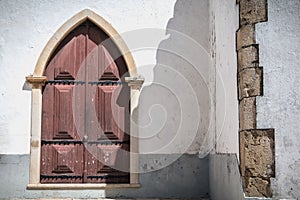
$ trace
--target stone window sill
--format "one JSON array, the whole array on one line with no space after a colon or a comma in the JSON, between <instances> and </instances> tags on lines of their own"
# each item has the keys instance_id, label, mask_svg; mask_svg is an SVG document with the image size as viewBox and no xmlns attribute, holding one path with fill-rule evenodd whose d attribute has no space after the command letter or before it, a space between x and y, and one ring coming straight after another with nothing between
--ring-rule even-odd
<instances>
[{"instance_id":1,"label":"stone window sill","mask_svg":"<svg viewBox=\"0 0 300 200\"><path fill-rule=\"evenodd\" d=\"M98 189L117 188L136 188L141 187L141 185L137 183L133 184L107 184L104 183L100 184L29 184L27 185L27 189L32 190L54 190L58 189L64 190L68 190L72 189L76 190L85 189Z\"/></svg>"}]
</instances>

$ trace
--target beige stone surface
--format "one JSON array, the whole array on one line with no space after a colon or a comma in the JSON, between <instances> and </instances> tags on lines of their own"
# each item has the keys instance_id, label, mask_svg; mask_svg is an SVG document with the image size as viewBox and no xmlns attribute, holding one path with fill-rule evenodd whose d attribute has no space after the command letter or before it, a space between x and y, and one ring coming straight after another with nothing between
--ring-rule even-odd
<instances>
[{"instance_id":1,"label":"beige stone surface","mask_svg":"<svg viewBox=\"0 0 300 200\"><path fill-rule=\"evenodd\" d=\"M263 78L262 76L263 72L262 68L249 68L240 72L238 76L239 84L239 98L240 100L244 98L258 96L262 95L263 89L262 91Z\"/></svg>"},{"instance_id":2,"label":"beige stone surface","mask_svg":"<svg viewBox=\"0 0 300 200\"><path fill-rule=\"evenodd\" d=\"M240 130L240 165L246 196L259 197L271 197L272 195L270 187L270 178L274 176L275 171L274 150L274 129L260 130L256 130L256 96L260 96L263 95L263 72L262 67L259 67L259 61L258 44L256 44L255 31L255 23L267 21L267 0L237 0L239 7L239 19L240 27L236 34L238 58L238 78L239 98L240 102L239 106Z\"/></svg>"},{"instance_id":3,"label":"beige stone surface","mask_svg":"<svg viewBox=\"0 0 300 200\"><path fill-rule=\"evenodd\" d=\"M255 26L253 25L248 25L240 27L238 31L237 32L237 50L238 50L243 47L249 46L255 44Z\"/></svg>"},{"instance_id":4,"label":"beige stone surface","mask_svg":"<svg viewBox=\"0 0 300 200\"><path fill-rule=\"evenodd\" d=\"M247 196L264 197L270 197L272 194L269 186L270 182L261 178L257 177L253 178L248 178L245 185L246 185L245 192Z\"/></svg>"},{"instance_id":5,"label":"beige stone surface","mask_svg":"<svg viewBox=\"0 0 300 200\"><path fill-rule=\"evenodd\" d=\"M274 129L261 129L259 130L253 130L241 131L240 135L241 169L244 185L247 195L252 196L271 196L271 194L269 186L270 178L274 177L275 171L274 134Z\"/></svg>"},{"instance_id":6,"label":"beige stone surface","mask_svg":"<svg viewBox=\"0 0 300 200\"><path fill-rule=\"evenodd\" d=\"M267 20L267 0L250 0L252 1L246 0L240 0L239 4L240 8L240 25L253 24L260 22L263 22Z\"/></svg>"},{"instance_id":7,"label":"beige stone surface","mask_svg":"<svg viewBox=\"0 0 300 200\"><path fill-rule=\"evenodd\" d=\"M255 129L256 127L256 101L255 97L251 97L249 98L245 98L240 101L239 106L239 114L240 130Z\"/></svg>"},{"instance_id":8,"label":"beige stone surface","mask_svg":"<svg viewBox=\"0 0 300 200\"><path fill-rule=\"evenodd\" d=\"M37 88L33 88L32 90L32 94L31 115L31 149L30 170L30 175L29 182L32 183L39 183L40 181L40 164L39 166L40 160L40 155L41 139L40 141L41 135L41 127L42 119L41 121L42 111L42 89L40 84L39 86L41 87Z\"/></svg>"},{"instance_id":9,"label":"beige stone surface","mask_svg":"<svg viewBox=\"0 0 300 200\"><path fill-rule=\"evenodd\" d=\"M238 71L242 71L243 69L248 68L258 67L259 62L258 61L259 57L258 56L258 45L256 44L243 48L241 48L238 52Z\"/></svg>"}]
</instances>

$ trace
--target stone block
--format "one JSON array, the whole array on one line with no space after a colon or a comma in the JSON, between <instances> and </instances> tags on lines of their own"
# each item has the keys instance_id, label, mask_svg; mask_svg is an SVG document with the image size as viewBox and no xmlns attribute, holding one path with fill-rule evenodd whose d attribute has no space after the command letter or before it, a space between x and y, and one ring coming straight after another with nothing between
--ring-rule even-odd
<instances>
[{"instance_id":1,"label":"stone block","mask_svg":"<svg viewBox=\"0 0 300 200\"><path fill-rule=\"evenodd\" d=\"M239 72L238 76L239 94L239 100L243 99L244 98L258 96L262 95L263 91L262 89L263 79L262 74L263 76L263 72L262 68L248 68L244 70L240 72Z\"/></svg>"},{"instance_id":2,"label":"stone block","mask_svg":"<svg viewBox=\"0 0 300 200\"><path fill-rule=\"evenodd\" d=\"M248 68L258 67L259 63L259 60L258 45L256 44L243 48L239 49L238 54L238 71L242 71L243 69Z\"/></svg>"},{"instance_id":3,"label":"stone block","mask_svg":"<svg viewBox=\"0 0 300 200\"><path fill-rule=\"evenodd\" d=\"M251 97L249 98L245 98L240 101L239 106L239 114L240 130L255 129L256 127L256 99L255 97Z\"/></svg>"},{"instance_id":4,"label":"stone block","mask_svg":"<svg viewBox=\"0 0 300 200\"><path fill-rule=\"evenodd\" d=\"M245 190L246 196L261 197L271 197L272 195L272 193L270 187L270 183L269 181L258 177L252 178L251 177L246 180L245 183L246 186Z\"/></svg>"},{"instance_id":5,"label":"stone block","mask_svg":"<svg viewBox=\"0 0 300 200\"><path fill-rule=\"evenodd\" d=\"M267 21L267 0L240 0L239 3L239 5L240 25L255 24L255 23Z\"/></svg>"},{"instance_id":6,"label":"stone block","mask_svg":"<svg viewBox=\"0 0 300 200\"><path fill-rule=\"evenodd\" d=\"M264 196L269 197L271 196L270 183L270 178L274 177L275 171L275 164L274 141L274 129L258 129L252 130L240 131L240 162L241 172L243 179L245 190L248 196Z\"/></svg>"},{"instance_id":7,"label":"stone block","mask_svg":"<svg viewBox=\"0 0 300 200\"><path fill-rule=\"evenodd\" d=\"M255 44L255 26L253 25L244 25L246 26L241 26L237 32L236 38L237 42L237 50L238 50L243 47L249 46Z\"/></svg>"}]
</instances>

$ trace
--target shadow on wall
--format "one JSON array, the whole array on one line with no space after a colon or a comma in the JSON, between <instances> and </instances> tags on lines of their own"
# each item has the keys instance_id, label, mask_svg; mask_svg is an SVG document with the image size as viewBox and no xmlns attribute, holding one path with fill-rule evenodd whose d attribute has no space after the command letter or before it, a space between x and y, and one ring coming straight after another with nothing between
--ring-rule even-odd
<instances>
[{"instance_id":1,"label":"shadow on wall","mask_svg":"<svg viewBox=\"0 0 300 200\"><path fill-rule=\"evenodd\" d=\"M212 116L211 111L213 89L210 56L210 37L209 0L177 0L174 9L174 16L169 21L164 33L169 37L160 42L156 56L156 63L153 70L153 80L150 85L144 86L140 93L139 108L134 110L133 116L139 116L137 123L139 131L139 143L140 161L139 165L141 189L124 189L105 190L106 197L165 198L207 198L209 194L208 159L207 155L212 147L211 128L210 124ZM147 29L141 31L148 36L145 43L149 42L158 30ZM146 46L144 51L149 50Z\"/></svg>"},{"instance_id":2,"label":"shadow on wall","mask_svg":"<svg viewBox=\"0 0 300 200\"><path fill-rule=\"evenodd\" d=\"M210 36L209 1L205 0L201 1L197 0L178 0L175 5L174 10L174 16L169 21L165 31L168 38L160 42L156 56L156 63L154 67L153 81L150 86L145 86L141 92L138 112L139 116L140 152L143 154L167 154L198 153L203 157L208 154L212 146L212 134L211 130L213 98L214 90L213 92L214 85L210 56Z\"/></svg>"},{"instance_id":3,"label":"shadow on wall","mask_svg":"<svg viewBox=\"0 0 300 200\"><path fill-rule=\"evenodd\" d=\"M209 21L209 0L178 0L175 5L173 18L169 20L166 31L169 38L160 42L156 57L157 62L154 68L154 78L152 84L143 88L140 98L140 106L135 112L139 111L140 138L140 169L142 173L140 177L142 188L137 188L97 190L43 191L25 190L29 179L29 155L14 155L1 157L1 172L0 191L6 191L6 195L0 193L0 198L4 197L35 198L47 197L60 198L72 197L85 198L113 197L142 198L152 197L161 198L195 198L208 197L209 188L208 183L208 156L204 157L211 147L210 130L212 98L211 94L214 94L210 64L209 48L210 44L209 39L210 32ZM23 172L17 176L12 173L17 171ZM181 155L187 152L201 154Z\"/></svg>"}]
</instances>

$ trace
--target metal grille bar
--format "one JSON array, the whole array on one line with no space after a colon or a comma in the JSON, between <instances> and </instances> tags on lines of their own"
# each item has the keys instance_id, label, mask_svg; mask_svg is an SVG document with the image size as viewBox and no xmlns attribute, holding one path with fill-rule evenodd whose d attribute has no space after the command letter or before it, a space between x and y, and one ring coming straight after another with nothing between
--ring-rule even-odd
<instances>
[{"instance_id":1,"label":"metal grille bar","mask_svg":"<svg viewBox=\"0 0 300 200\"><path fill-rule=\"evenodd\" d=\"M82 179L83 177L84 176L80 176L64 175L47 175L41 174L40 177L42 179L48 179L46 178L53 179L57 178L62 179Z\"/></svg>"},{"instance_id":2,"label":"metal grille bar","mask_svg":"<svg viewBox=\"0 0 300 200\"><path fill-rule=\"evenodd\" d=\"M89 81L89 82L73 80L49 80L44 83L47 85L52 85L56 84L65 85L83 85L87 83L92 86L95 85L118 85L127 84L126 82L118 81Z\"/></svg>"},{"instance_id":3,"label":"metal grille bar","mask_svg":"<svg viewBox=\"0 0 300 200\"><path fill-rule=\"evenodd\" d=\"M92 179L102 179L117 178L126 178L129 176L127 175L112 175L106 174L108 175L99 175L87 176L87 178Z\"/></svg>"},{"instance_id":4,"label":"metal grille bar","mask_svg":"<svg viewBox=\"0 0 300 200\"><path fill-rule=\"evenodd\" d=\"M129 140L124 141L118 140L105 140L89 141L82 141L66 140L62 140L64 141L58 140L42 140L41 143L42 145L49 144L102 144L106 145L123 144L129 144Z\"/></svg>"}]
</instances>

